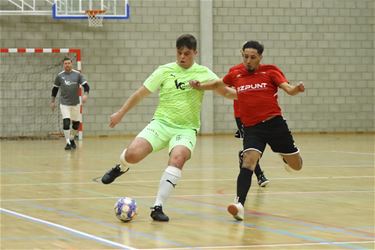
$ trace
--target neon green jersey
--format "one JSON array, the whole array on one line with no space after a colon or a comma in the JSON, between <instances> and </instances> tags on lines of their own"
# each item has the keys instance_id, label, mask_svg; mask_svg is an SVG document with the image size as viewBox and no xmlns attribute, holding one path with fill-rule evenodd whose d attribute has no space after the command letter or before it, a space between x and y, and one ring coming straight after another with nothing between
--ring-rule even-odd
<instances>
[{"instance_id":1,"label":"neon green jersey","mask_svg":"<svg viewBox=\"0 0 375 250\"><path fill-rule=\"evenodd\" d=\"M149 91L154 92L159 89L159 104L154 114L154 118L168 124L173 127L180 128L200 129L200 113L204 92L205 91L196 90L190 87L189 82L191 80L196 80L203 82L218 79L218 76L206 67L195 63L189 69L184 69L175 62L159 66L145 81L144 85Z\"/></svg>"}]
</instances>

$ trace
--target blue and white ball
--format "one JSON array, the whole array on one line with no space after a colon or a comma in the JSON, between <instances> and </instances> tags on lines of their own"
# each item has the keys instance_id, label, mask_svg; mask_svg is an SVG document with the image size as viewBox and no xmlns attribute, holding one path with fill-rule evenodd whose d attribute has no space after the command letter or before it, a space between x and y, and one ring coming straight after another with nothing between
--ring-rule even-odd
<instances>
[{"instance_id":1,"label":"blue and white ball","mask_svg":"<svg viewBox=\"0 0 375 250\"><path fill-rule=\"evenodd\" d=\"M115 204L114 209L116 217L120 220L124 222L128 222L132 220L135 216L137 213L137 205L135 200L129 197L120 197Z\"/></svg>"}]
</instances>

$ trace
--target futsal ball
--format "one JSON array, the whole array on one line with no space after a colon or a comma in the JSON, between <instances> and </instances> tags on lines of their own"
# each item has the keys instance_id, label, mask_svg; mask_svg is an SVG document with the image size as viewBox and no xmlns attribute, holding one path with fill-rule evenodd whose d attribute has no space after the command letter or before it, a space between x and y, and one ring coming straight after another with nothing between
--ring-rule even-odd
<instances>
[{"instance_id":1,"label":"futsal ball","mask_svg":"<svg viewBox=\"0 0 375 250\"><path fill-rule=\"evenodd\" d=\"M114 209L116 217L120 220L124 222L128 222L132 220L137 213L137 205L135 200L129 197L122 197L118 199L114 206Z\"/></svg>"}]
</instances>

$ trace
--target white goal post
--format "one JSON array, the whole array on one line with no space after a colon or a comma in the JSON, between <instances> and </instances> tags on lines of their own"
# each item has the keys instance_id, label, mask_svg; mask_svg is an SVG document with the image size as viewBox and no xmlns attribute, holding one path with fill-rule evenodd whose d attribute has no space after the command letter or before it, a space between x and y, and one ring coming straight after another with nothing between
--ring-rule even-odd
<instances>
[{"instance_id":1,"label":"white goal post","mask_svg":"<svg viewBox=\"0 0 375 250\"><path fill-rule=\"evenodd\" d=\"M80 71L82 70L81 57L81 50L77 48L0 48L0 55L5 55L1 58L3 67L5 64L6 58L5 54L17 54L22 57L22 55L29 54L67 54L65 55L73 54L76 62L76 69ZM80 109L81 118L80 116L81 123L80 124L78 136L79 140L82 140L83 136L83 132L82 113L83 109L82 102L82 88L79 89ZM0 73L11 75L14 73L5 71L10 67L4 67L4 70ZM18 69L19 74L27 74L27 72L23 72L22 68ZM54 78L50 80L50 84L52 90ZM60 72L62 70L59 66ZM18 65L13 65L16 67ZM22 134L19 136L23 136ZM61 59L62 62L62 56ZM52 65L55 66L57 65Z\"/></svg>"}]
</instances>

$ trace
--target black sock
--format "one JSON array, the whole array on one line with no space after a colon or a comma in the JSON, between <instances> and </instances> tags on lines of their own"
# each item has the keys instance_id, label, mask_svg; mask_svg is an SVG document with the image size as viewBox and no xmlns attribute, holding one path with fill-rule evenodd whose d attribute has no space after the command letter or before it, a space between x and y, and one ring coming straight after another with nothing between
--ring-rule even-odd
<instances>
[{"instance_id":1,"label":"black sock","mask_svg":"<svg viewBox=\"0 0 375 250\"><path fill-rule=\"evenodd\" d=\"M252 177L253 171L249 169L245 168L241 168L237 180L237 192L238 202L239 202L243 205L244 205L246 200L247 194L250 188L251 184Z\"/></svg>"},{"instance_id":2,"label":"black sock","mask_svg":"<svg viewBox=\"0 0 375 250\"><path fill-rule=\"evenodd\" d=\"M255 173L257 177L262 174L262 171L259 164L259 161L258 161L254 170L254 174Z\"/></svg>"}]
</instances>

